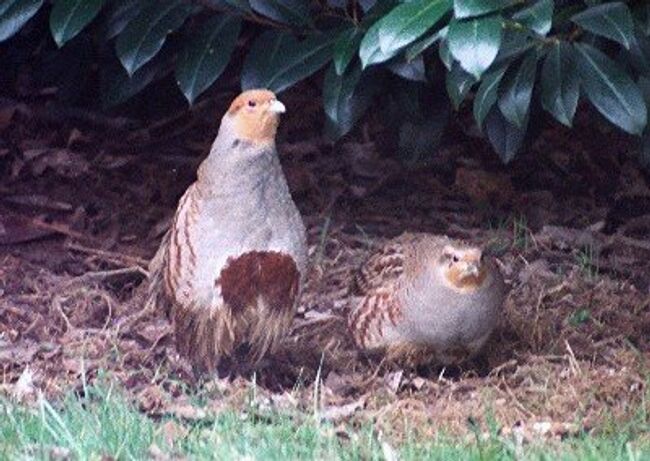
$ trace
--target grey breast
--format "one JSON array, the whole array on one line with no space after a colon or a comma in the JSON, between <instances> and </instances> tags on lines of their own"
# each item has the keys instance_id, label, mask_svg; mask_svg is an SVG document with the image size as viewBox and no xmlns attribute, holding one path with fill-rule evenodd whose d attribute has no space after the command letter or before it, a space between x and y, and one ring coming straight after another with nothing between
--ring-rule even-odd
<instances>
[{"instance_id":1,"label":"grey breast","mask_svg":"<svg viewBox=\"0 0 650 461\"><path fill-rule=\"evenodd\" d=\"M496 279L490 274L484 286L474 292L460 294L432 278L420 277L411 289L404 290L403 294L405 298L402 302L408 302L410 307L405 316L404 322L397 327L410 337L412 341L425 343L438 347L449 347L468 344L489 334L494 327L497 319L496 312L499 308L500 300L499 290L495 290Z\"/></svg>"}]
</instances>

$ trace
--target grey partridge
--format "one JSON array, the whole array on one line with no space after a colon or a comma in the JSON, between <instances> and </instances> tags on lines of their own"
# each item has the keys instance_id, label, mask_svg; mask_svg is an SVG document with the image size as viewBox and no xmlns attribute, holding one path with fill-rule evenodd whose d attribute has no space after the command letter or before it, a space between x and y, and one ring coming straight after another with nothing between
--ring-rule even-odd
<instances>
[{"instance_id":1,"label":"grey partridge","mask_svg":"<svg viewBox=\"0 0 650 461\"><path fill-rule=\"evenodd\" d=\"M362 298L356 307L350 311L348 320L350 331L356 344L363 350L385 352L390 359L414 365L426 363L453 364L462 362L476 355L487 341L497 323L506 293L506 286L495 263L484 256L480 248L442 236L405 233L387 243L360 268L356 282Z\"/></svg>"},{"instance_id":2,"label":"grey partridge","mask_svg":"<svg viewBox=\"0 0 650 461\"><path fill-rule=\"evenodd\" d=\"M272 351L286 333L292 321L307 263L305 228L298 210L290 194L276 151L275 138L280 115L286 109L270 90L250 90L238 95L222 119L218 134L207 157L199 167L196 181L189 187L180 200L171 226L150 264L150 283L147 303L150 307L163 309L172 317L178 352L191 362L198 371L213 371L222 359L230 357L243 345L245 350L243 357L253 365L267 352Z\"/></svg>"}]
</instances>

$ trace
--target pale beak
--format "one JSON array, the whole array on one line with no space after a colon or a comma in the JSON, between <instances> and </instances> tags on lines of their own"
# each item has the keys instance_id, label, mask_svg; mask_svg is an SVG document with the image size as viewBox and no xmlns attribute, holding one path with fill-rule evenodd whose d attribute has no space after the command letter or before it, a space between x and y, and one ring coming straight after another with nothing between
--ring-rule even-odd
<instances>
[{"instance_id":1,"label":"pale beak","mask_svg":"<svg viewBox=\"0 0 650 461\"><path fill-rule=\"evenodd\" d=\"M273 113L279 113L277 114L285 113L286 109L285 105L281 102L277 100L272 100L269 105L269 106L268 110Z\"/></svg>"},{"instance_id":2,"label":"pale beak","mask_svg":"<svg viewBox=\"0 0 650 461\"><path fill-rule=\"evenodd\" d=\"M474 276L478 276L480 271L478 265L473 263L469 263L466 268L467 274Z\"/></svg>"}]
</instances>

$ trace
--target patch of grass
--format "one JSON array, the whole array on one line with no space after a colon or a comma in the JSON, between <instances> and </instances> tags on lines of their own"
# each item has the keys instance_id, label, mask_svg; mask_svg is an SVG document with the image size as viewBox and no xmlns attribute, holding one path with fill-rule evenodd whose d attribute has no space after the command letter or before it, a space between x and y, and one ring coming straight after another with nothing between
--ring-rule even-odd
<instances>
[{"instance_id":1,"label":"patch of grass","mask_svg":"<svg viewBox=\"0 0 650 461\"><path fill-rule=\"evenodd\" d=\"M569 317L569 324L575 327L579 325L583 324L589 321L591 316L591 313L589 309L579 309L571 314Z\"/></svg>"},{"instance_id":2,"label":"patch of grass","mask_svg":"<svg viewBox=\"0 0 650 461\"><path fill-rule=\"evenodd\" d=\"M592 279L596 278L599 274L599 268L598 255L591 244L578 250L577 251L575 256L577 264L581 271L587 278Z\"/></svg>"},{"instance_id":3,"label":"patch of grass","mask_svg":"<svg viewBox=\"0 0 650 461\"><path fill-rule=\"evenodd\" d=\"M524 216L521 216L512 218L513 236L513 247L518 248L524 250L524 251L528 249L531 243L531 232L527 225L527 221Z\"/></svg>"},{"instance_id":4,"label":"patch of grass","mask_svg":"<svg viewBox=\"0 0 650 461\"><path fill-rule=\"evenodd\" d=\"M270 411L263 415L248 411L226 411L210 420L190 423L170 418L156 421L139 412L121 393L110 387L93 387L86 390L84 397L71 396L56 405L41 399L36 408L30 408L0 399L0 459L48 459L61 452L75 459L97 459L105 455L120 459L147 459L155 449L168 455L179 455L194 459L259 459L267 460L320 459L390 459L413 460L423 459L503 460L527 459L536 460L638 460L650 458L650 442L637 438L648 431L648 415L640 412L628 426L618 426L617 432L604 431L603 435L577 437L560 442L530 445L517 444L515 439L498 437L496 421L492 422L487 438L476 426L472 431L475 437L467 439L440 436L422 441L409 437L399 446L389 444L369 423L361 427L324 423L310 416L298 418ZM182 429L176 437L170 437L163 428L171 422Z\"/></svg>"}]
</instances>

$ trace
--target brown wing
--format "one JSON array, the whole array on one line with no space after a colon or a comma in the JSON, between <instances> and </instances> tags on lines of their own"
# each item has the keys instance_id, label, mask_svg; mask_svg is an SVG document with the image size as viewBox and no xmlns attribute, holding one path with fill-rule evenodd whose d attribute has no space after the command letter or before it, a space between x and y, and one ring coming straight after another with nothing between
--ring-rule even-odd
<instances>
[{"instance_id":1,"label":"brown wing","mask_svg":"<svg viewBox=\"0 0 650 461\"><path fill-rule=\"evenodd\" d=\"M381 346L384 327L390 322L394 325L399 319L401 315L401 308L398 295L404 271L405 249L404 244L409 235L405 235L391 241L370 257L357 273L356 280L357 287L362 299L350 313L348 320L348 324L353 337L358 346L364 348L372 348Z\"/></svg>"},{"instance_id":2,"label":"brown wing","mask_svg":"<svg viewBox=\"0 0 650 461\"><path fill-rule=\"evenodd\" d=\"M357 293L363 295L371 291L384 285L389 281L398 279L403 272L404 266L404 257L402 241L398 238L389 242L372 255L358 271L355 278Z\"/></svg>"}]
</instances>

